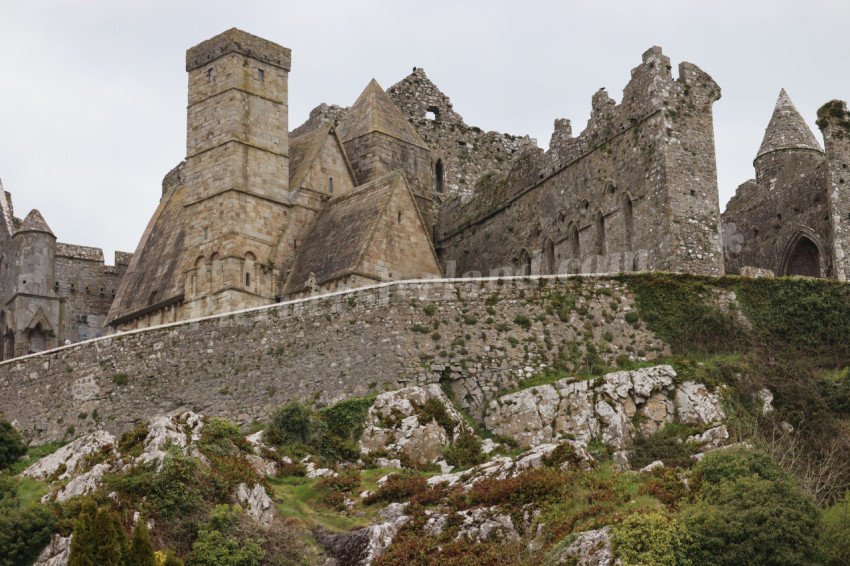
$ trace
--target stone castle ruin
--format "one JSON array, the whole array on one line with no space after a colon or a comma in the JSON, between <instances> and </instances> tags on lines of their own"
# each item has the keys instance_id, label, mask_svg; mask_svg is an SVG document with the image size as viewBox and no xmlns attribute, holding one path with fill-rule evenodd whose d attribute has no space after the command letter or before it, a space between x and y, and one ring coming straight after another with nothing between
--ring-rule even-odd
<instances>
[{"instance_id":1,"label":"stone castle ruin","mask_svg":"<svg viewBox=\"0 0 850 566\"><path fill-rule=\"evenodd\" d=\"M583 131L574 137L569 119L557 119L547 152L529 137L486 131L466 124L449 99L418 69L385 91L373 79L350 108L320 103L305 123L290 131L287 112L291 50L234 28L187 50L188 82L186 158L164 177L161 199L133 255L117 253L114 267L104 265L101 250L59 243L37 210L21 221L13 216L10 194L0 201L0 281L3 360L118 331L156 326L382 282L424 278L595 273L654 270L710 275L755 274L799 275L847 280L850 271L850 198L847 165L850 160L850 114L842 101L827 102L818 113L823 149L783 90L754 163L757 178L743 184L722 215L719 209L712 107L722 91L711 77L692 63L681 63L674 79L670 60L657 46L648 50L632 73L618 105L603 88L593 95L591 115Z\"/></svg>"}]
</instances>

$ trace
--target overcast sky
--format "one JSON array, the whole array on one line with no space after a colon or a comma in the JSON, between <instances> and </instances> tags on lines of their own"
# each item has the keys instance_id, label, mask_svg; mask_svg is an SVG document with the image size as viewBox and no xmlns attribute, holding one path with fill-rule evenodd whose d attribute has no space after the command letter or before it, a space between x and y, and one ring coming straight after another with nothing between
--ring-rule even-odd
<instances>
[{"instance_id":1,"label":"overcast sky","mask_svg":"<svg viewBox=\"0 0 850 566\"><path fill-rule=\"evenodd\" d=\"M592 94L602 86L619 102L631 71L648 47L660 44L676 70L680 61L690 61L709 73L722 88L722 98L713 105L721 210L740 183L753 176L752 163L780 89L784 87L822 144L815 122L817 108L831 99L850 99L850 2L845 0L691 1L679 0L521 1L279 0L275 2L151 0L135 2L115 0L0 0L0 179L12 195L17 217L37 207L61 241L103 248L111 264L114 250L133 251L160 198L161 178L185 156L187 78L184 68L185 49L234 26L293 49L289 86L290 130L300 124L320 101L350 106L373 76L385 89L407 75L414 66L423 67L468 123L489 130L531 135L546 150L555 118L571 118L575 135L585 128Z\"/></svg>"}]
</instances>

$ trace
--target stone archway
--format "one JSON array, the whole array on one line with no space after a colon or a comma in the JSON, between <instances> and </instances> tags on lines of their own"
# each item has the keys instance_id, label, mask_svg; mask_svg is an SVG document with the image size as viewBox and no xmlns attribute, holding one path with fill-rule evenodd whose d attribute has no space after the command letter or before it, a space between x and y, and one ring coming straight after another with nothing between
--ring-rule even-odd
<instances>
[{"instance_id":1,"label":"stone archway","mask_svg":"<svg viewBox=\"0 0 850 566\"><path fill-rule=\"evenodd\" d=\"M821 265L821 254L819 246L810 238L802 233L798 233L791 242L786 253L781 271L781 275L793 275L811 277L823 277L823 271Z\"/></svg>"}]
</instances>

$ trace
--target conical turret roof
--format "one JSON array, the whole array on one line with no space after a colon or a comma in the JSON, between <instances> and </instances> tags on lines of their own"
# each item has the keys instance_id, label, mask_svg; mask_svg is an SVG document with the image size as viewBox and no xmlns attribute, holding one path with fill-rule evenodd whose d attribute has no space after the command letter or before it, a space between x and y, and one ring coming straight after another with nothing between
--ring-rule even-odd
<instances>
[{"instance_id":1,"label":"conical turret roof","mask_svg":"<svg viewBox=\"0 0 850 566\"><path fill-rule=\"evenodd\" d=\"M788 149L808 149L823 152L821 146L784 89L781 89L773 114L766 131L756 159L773 151Z\"/></svg>"},{"instance_id":2,"label":"conical turret roof","mask_svg":"<svg viewBox=\"0 0 850 566\"><path fill-rule=\"evenodd\" d=\"M372 79L360 96L337 127L337 133L342 141L346 142L373 132L379 132L427 150L428 146L421 137L400 112L375 79Z\"/></svg>"},{"instance_id":3,"label":"conical turret roof","mask_svg":"<svg viewBox=\"0 0 850 566\"><path fill-rule=\"evenodd\" d=\"M27 216L16 232L25 232L29 231L44 232L54 236L52 231L41 214L37 209L33 209Z\"/></svg>"}]
</instances>

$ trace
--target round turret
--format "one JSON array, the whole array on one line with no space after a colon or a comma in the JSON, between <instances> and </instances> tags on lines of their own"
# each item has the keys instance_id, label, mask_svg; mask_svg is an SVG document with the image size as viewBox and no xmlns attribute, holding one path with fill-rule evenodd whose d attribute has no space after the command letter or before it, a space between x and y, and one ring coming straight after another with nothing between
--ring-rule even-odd
<instances>
[{"instance_id":1,"label":"round turret","mask_svg":"<svg viewBox=\"0 0 850 566\"><path fill-rule=\"evenodd\" d=\"M56 238L41 214L38 210L34 209L27 216L13 236L16 247L15 286L19 292L42 296L52 294L55 278L54 266L55 260Z\"/></svg>"}]
</instances>

